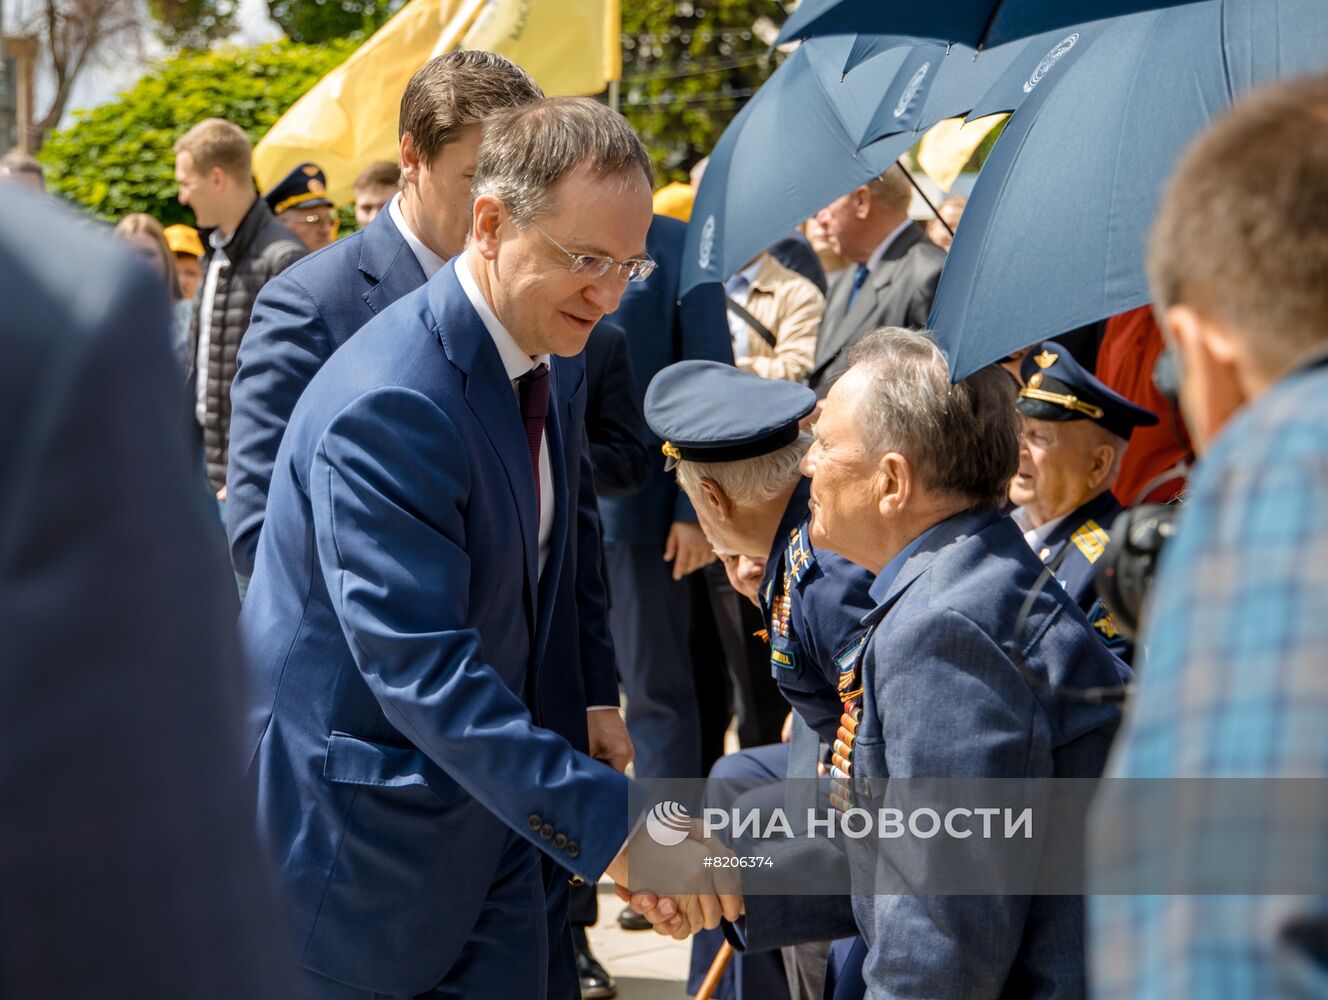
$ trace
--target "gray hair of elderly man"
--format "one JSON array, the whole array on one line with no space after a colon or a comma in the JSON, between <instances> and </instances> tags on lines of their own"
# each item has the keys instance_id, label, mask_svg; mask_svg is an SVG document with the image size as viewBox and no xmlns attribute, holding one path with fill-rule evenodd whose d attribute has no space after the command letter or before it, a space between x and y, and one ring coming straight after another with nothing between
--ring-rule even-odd
<instances>
[{"instance_id":1,"label":"gray hair of elderly man","mask_svg":"<svg viewBox=\"0 0 1328 1000\"><path fill-rule=\"evenodd\" d=\"M698 499L701 479L709 478L721 489L731 502L739 506L772 500L798 481L802 474L799 467L812 442L811 436L803 432L791 443L773 452L750 459L719 463L707 463L682 460L677 463L676 475L679 486L694 503Z\"/></svg>"},{"instance_id":2,"label":"gray hair of elderly man","mask_svg":"<svg viewBox=\"0 0 1328 1000\"><path fill-rule=\"evenodd\" d=\"M945 359L929 333L884 327L867 335L852 350L847 373L864 379L856 404L857 423L863 444L871 454L899 453L907 460L926 489L967 499L973 508L999 508L1006 503L1008 483L1017 470L1022 419L1015 406L1016 388L1008 374L992 365L952 385Z\"/></svg>"},{"instance_id":3,"label":"gray hair of elderly man","mask_svg":"<svg viewBox=\"0 0 1328 1000\"><path fill-rule=\"evenodd\" d=\"M501 200L518 226L524 227L550 209L551 191L558 182L579 168L587 168L606 180L639 171L649 187L653 185L654 173L649 155L635 131L622 115L590 98L551 98L496 111L487 119L472 183L472 199L493 195Z\"/></svg>"}]
</instances>

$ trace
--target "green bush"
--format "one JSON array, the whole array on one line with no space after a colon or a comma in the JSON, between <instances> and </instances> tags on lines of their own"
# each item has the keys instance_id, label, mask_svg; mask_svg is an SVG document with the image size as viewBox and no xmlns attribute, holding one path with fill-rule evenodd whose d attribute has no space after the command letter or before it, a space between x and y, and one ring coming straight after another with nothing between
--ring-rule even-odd
<instances>
[{"instance_id":1,"label":"green bush","mask_svg":"<svg viewBox=\"0 0 1328 1000\"><path fill-rule=\"evenodd\" d=\"M255 143L303 93L356 49L358 41L338 40L319 45L302 45L284 41L252 48L227 47L207 52L184 52L159 62L132 88L113 102L76 114L74 124L48 138L40 153L50 190L110 222L132 212L146 212L167 225L179 222L193 223L192 213L178 203L174 172L173 142L198 120L219 116L240 125Z\"/></svg>"}]
</instances>

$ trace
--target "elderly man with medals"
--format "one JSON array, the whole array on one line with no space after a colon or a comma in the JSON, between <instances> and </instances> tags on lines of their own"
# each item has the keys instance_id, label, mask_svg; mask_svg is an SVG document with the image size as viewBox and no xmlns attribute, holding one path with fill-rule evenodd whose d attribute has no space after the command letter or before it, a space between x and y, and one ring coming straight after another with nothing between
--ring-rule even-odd
<instances>
[{"instance_id":1,"label":"elderly man with medals","mask_svg":"<svg viewBox=\"0 0 1328 1000\"><path fill-rule=\"evenodd\" d=\"M1123 506L1112 493L1133 428L1157 424L1158 417L1108 388L1085 369L1060 345L1049 340L1023 358L1023 383L1016 405L1024 418L1017 473L1010 483L1009 499L1018 506L1012 515L1031 547L1087 616L1102 640L1128 663L1132 652L1098 598L1093 585L1094 566L1108 544L1110 528Z\"/></svg>"},{"instance_id":2,"label":"elderly man with medals","mask_svg":"<svg viewBox=\"0 0 1328 1000\"><path fill-rule=\"evenodd\" d=\"M789 788L810 791L817 772L818 744L835 747L844 708L840 690L863 642L873 574L836 554L815 549L808 535L809 483L798 467L812 440L799 424L815 408L815 393L801 385L764 379L725 364L687 360L662 370L651 382L645 400L646 421L664 442L663 451L736 589L758 604L766 627L772 674L797 715L786 728L790 742L744 750L721 759L711 771L706 806L729 808L736 803L783 803ZM772 947L787 940L814 941L815 909L804 909L808 924L795 935L775 939L754 925L746 941L752 948L734 964L734 997L821 996L828 938L855 933L851 921L826 928L821 945L775 952ZM706 932L694 945L690 990L694 991L720 944L720 932ZM784 778L807 779L785 787Z\"/></svg>"}]
</instances>

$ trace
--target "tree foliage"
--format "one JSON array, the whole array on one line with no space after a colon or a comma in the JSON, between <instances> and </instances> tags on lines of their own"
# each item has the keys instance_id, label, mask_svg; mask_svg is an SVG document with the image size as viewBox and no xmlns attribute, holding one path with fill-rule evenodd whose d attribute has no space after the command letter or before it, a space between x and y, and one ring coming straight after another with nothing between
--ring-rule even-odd
<instances>
[{"instance_id":1,"label":"tree foliage","mask_svg":"<svg viewBox=\"0 0 1328 1000\"><path fill-rule=\"evenodd\" d=\"M234 32L237 0L149 0L148 7L157 24L157 33L165 44L174 49L204 49Z\"/></svg>"},{"instance_id":2,"label":"tree foliage","mask_svg":"<svg viewBox=\"0 0 1328 1000\"><path fill-rule=\"evenodd\" d=\"M292 40L308 43L315 43L344 37L354 34L368 35L379 28L404 5L405 0L268 0L268 9L272 18Z\"/></svg>"},{"instance_id":3,"label":"tree foliage","mask_svg":"<svg viewBox=\"0 0 1328 1000\"><path fill-rule=\"evenodd\" d=\"M73 125L52 135L41 153L50 189L103 219L114 220L130 212L146 212L166 224L193 221L192 214L178 203L174 172L173 142L198 120L219 116L240 125L254 143L304 92L354 51L354 41L336 41L313 47L284 41L252 48L223 48L209 52L184 52L162 61L117 100L77 115Z\"/></svg>"},{"instance_id":4,"label":"tree foliage","mask_svg":"<svg viewBox=\"0 0 1328 1000\"><path fill-rule=\"evenodd\" d=\"M778 0L631 0L622 4L623 72L621 109L648 144L661 180L683 180L690 165L710 152L725 126L773 70L778 60L752 29L761 18L774 28L786 18Z\"/></svg>"}]
</instances>

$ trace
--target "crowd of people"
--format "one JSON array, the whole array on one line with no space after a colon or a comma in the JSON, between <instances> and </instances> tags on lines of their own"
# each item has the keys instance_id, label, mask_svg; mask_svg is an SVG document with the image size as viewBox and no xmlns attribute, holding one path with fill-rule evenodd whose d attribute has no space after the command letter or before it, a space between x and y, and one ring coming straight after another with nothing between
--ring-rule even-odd
<instances>
[{"instance_id":1,"label":"crowd of people","mask_svg":"<svg viewBox=\"0 0 1328 1000\"><path fill-rule=\"evenodd\" d=\"M1328 176L1328 79L1273 84L1244 99L1190 148L1161 203L1148 256L1154 303L1040 340L955 384L926 324L964 199L919 214L903 164L842 195L727 279L678 295L693 183L656 187L650 155L623 117L592 99L546 98L525 70L490 52L435 57L412 77L401 98L399 162L371 163L354 182L355 232L343 235L323 168L306 162L260 193L245 132L221 118L198 122L175 142L175 181L197 228L126 215L110 245L58 217L31 157L0 158L0 290L18 309L7 317L0 406L0 619L17 655L2 672L14 742L0 769L18 807L0 827L0 869L14 893L0 920L17 949L0 949L0 980L22 996L120 995L189 997L613 997L616 984L588 946L602 877L618 886L623 930L694 937L690 986L730 998L1313 996L1328 988L1328 896L771 893L701 860L760 851L740 838L689 835L665 860L691 877L687 892L633 878L652 848L632 783L688 778L687 813L783 800L791 779L814 783L823 813L850 811L874 779L1321 778L1328 767L1328 608L1315 515L1328 507L1328 251L1318 195ZM1119 515L1147 501L1180 508L1143 617L1098 595ZM84 684L72 725L87 731L67 753L99 763L81 780L40 742L66 733L55 694ZM45 964L71 929L98 942L52 973ZM20 765L37 757L60 801L43 796ZM73 677L44 695L40 678L69 664Z\"/></svg>"}]
</instances>

